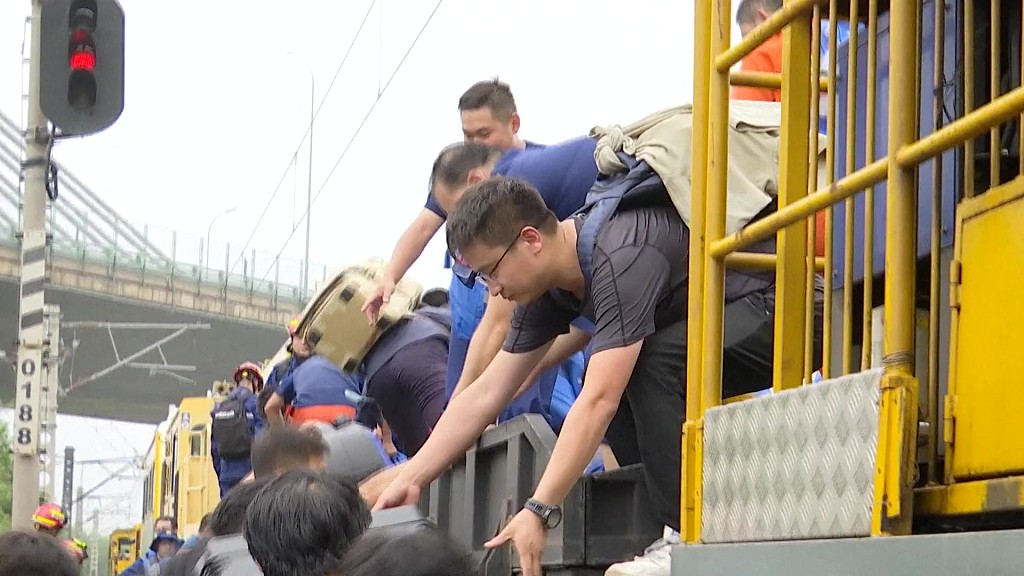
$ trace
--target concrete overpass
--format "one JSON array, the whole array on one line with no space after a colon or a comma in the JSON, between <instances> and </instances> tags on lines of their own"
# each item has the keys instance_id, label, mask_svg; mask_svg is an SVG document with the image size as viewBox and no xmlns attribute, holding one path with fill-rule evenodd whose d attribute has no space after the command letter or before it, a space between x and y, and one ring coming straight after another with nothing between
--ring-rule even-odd
<instances>
[{"instance_id":1,"label":"concrete overpass","mask_svg":"<svg viewBox=\"0 0 1024 576\"><path fill-rule=\"evenodd\" d=\"M214 380L226 378L240 361L269 359L285 339L284 324L301 308L308 295L300 291L302 266L292 266L263 255L258 270L255 251L242 256L228 247L204 247L206 241L175 233L160 234L145 226L134 225L121 217L70 171L56 162L59 168L59 198L48 207L49 232L47 302L61 306L63 325L79 324L61 329L63 363L60 373L61 388L68 393L59 402L61 413L155 423L166 417L167 405L177 403L183 396L204 394ZM22 146L19 125L0 113L0 353L8 360L0 364L10 366L17 349L19 249L18 238L21 200L20 169ZM14 370L0 368L0 402L12 402L15 386ZM120 368L109 369L149 346L150 350ZM273 262L273 278L265 279L258 274ZM209 329L192 329L196 324L209 325Z\"/></svg>"}]
</instances>

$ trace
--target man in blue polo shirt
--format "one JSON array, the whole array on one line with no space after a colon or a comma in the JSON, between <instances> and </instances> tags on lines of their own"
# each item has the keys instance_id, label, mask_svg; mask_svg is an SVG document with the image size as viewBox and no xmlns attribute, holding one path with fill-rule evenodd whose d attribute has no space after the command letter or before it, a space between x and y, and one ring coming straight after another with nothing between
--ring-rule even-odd
<instances>
[{"instance_id":1,"label":"man in blue polo shirt","mask_svg":"<svg viewBox=\"0 0 1024 576\"><path fill-rule=\"evenodd\" d=\"M516 151L543 147L519 138L520 119L512 92L507 84L495 79L475 83L460 98L458 104L464 140L489 146L502 151ZM396 284L419 257L430 240L446 221L446 212L429 192L424 207L397 242L375 294L366 301L363 310L371 323L375 322L380 308L390 297ZM472 336L487 306L487 295L485 286L461 282L453 275L449 291L452 327L446 376L446 395L450 396L455 389L460 376ZM524 412L544 412L551 386L547 385L543 391L521 397L501 419L507 419Z\"/></svg>"},{"instance_id":2,"label":"man in blue polo shirt","mask_svg":"<svg viewBox=\"0 0 1024 576\"><path fill-rule=\"evenodd\" d=\"M504 152L476 143L461 143L450 146L441 152L433 165L431 186L435 200L443 210L451 210L468 187L493 175L500 175L529 182L539 191L547 206L561 219L567 218L581 207L598 174L594 156L596 141L586 137L579 137L558 144L536 149ZM500 349L508 331L514 305L507 299L492 297L474 333L458 383L452 395L456 395L480 376ZM514 405L511 409L543 413L556 430L561 419L551 413L550 403L559 364L578 353L589 341L589 326L580 324L574 326L570 333L559 338L537 370L527 379L527 384L537 377L540 397L546 405L540 410L523 410ZM475 275L467 272L455 274L467 283L475 283Z\"/></svg>"}]
</instances>

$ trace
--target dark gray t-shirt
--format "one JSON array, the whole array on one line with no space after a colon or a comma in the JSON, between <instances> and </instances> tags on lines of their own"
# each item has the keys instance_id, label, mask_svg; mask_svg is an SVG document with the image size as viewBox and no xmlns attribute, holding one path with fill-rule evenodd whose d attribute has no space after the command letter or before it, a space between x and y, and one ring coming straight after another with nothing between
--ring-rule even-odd
<instances>
[{"instance_id":1,"label":"dark gray t-shirt","mask_svg":"<svg viewBox=\"0 0 1024 576\"><path fill-rule=\"evenodd\" d=\"M593 344L593 352L629 345L645 338L659 329L683 320L686 316L688 272L688 230L671 204L626 209L614 214L599 232L593 257L591 290L581 302L567 292L562 292L562 298L547 294L524 306L517 306L504 349L513 353L528 352L569 331L570 322L581 315L592 321L596 327ZM578 231L584 218L577 218Z\"/></svg>"},{"instance_id":2,"label":"dark gray t-shirt","mask_svg":"<svg viewBox=\"0 0 1024 576\"><path fill-rule=\"evenodd\" d=\"M611 217L599 232L593 257L592 281L589 293L580 302L570 292L560 291L559 297L548 293L527 305L517 306L504 347L508 353L525 353L538 348L557 336L568 332L570 323L581 315L594 323L593 352L630 345L686 318L687 310L689 255L689 231L672 205L666 202L662 205L624 208ZM726 278L726 302L769 285L774 278L774 273L731 273ZM774 238L749 249L760 252L774 252ZM583 221L583 217L577 217L577 232Z\"/></svg>"}]
</instances>

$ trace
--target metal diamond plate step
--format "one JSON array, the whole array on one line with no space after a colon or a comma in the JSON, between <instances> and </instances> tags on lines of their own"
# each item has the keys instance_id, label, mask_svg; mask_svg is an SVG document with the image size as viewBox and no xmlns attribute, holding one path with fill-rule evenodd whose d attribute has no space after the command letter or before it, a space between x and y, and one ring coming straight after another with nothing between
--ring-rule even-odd
<instances>
[{"instance_id":1,"label":"metal diamond plate step","mask_svg":"<svg viewBox=\"0 0 1024 576\"><path fill-rule=\"evenodd\" d=\"M705 414L704 427L702 541L710 543L764 541L867 536L870 532L874 472L878 437L881 369L858 373L743 402L711 409Z\"/></svg>"}]
</instances>

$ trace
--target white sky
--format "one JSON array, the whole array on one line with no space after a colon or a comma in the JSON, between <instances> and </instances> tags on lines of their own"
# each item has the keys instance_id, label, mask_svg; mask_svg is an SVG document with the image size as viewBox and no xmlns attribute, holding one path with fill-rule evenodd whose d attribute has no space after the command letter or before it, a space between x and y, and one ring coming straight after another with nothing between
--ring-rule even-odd
<instances>
[{"instance_id":1,"label":"white sky","mask_svg":"<svg viewBox=\"0 0 1024 576\"><path fill-rule=\"evenodd\" d=\"M435 6L435 0L257 1L225 0L180 0L172 4L122 0L126 16L126 88L124 113L114 127L94 136L60 143L54 154L132 222L204 235L212 217L236 205L237 211L219 218L214 240L244 244L289 163L308 122L312 70L318 106L366 12L371 13L317 118L314 129L313 192L323 189L313 208L311 260L334 267L369 255L388 257L396 239L423 204L430 164L441 147L461 138L456 107L458 97L471 83L497 75L512 85L523 121L521 136L546 144L582 134L597 124L630 122L660 108L692 100L692 0L633 0L628 4L610 0L444 0L331 178L328 174ZM289 172L254 241L260 277L297 223L299 227L284 252L293 262L303 257L305 225L297 222L305 210L308 139L299 154L298 173ZM5 0L0 7L0 110L20 118L22 42L30 0ZM440 268L444 253L443 234L438 235L412 273L427 285L447 285L448 277ZM198 253L197 242L179 240L179 251ZM210 266L224 262L223 250L214 246Z\"/></svg>"},{"instance_id":2,"label":"white sky","mask_svg":"<svg viewBox=\"0 0 1024 576\"><path fill-rule=\"evenodd\" d=\"M313 192L323 189L313 207L311 259L334 267L368 256L388 257L398 236L423 204L430 165L440 148L461 138L456 105L459 95L474 82L497 75L512 86L522 118L522 137L546 144L581 135L597 124L629 123L661 108L692 101L692 0L562 0L444 0L354 141L355 132L435 6L435 0L256 1L228 0L180 0L170 3L122 0L126 16L126 88L124 113L115 125L99 135L59 143L54 155L134 224L204 235L213 217L236 205L239 209L218 219L214 240L243 245L286 169L309 121L310 71L315 77L318 106L366 12L370 15L315 122ZM299 153L298 171L291 167L254 241L260 276L295 227L299 227L283 252L293 263L303 255L308 139ZM154 427L59 416L58 451L74 440L80 460L145 454ZM4 0L0 7L0 111L21 119L22 47L30 0ZM119 480L97 491L112 508L102 522L107 530L139 516L141 481ZM427 285L447 285L449 276L442 269L444 238L439 233L411 273ZM90 487L107 475L100 466L85 471L85 484ZM198 243L179 241L179 250L198 254ZM225 261L223 250L213 249L211 265ZM130 500L115 507L117 496L129 493Z\"/></svg>"},{"instance_id":3,"label":"white sky","mask_svg":"<svg viewBox=\"0 0 1024 576\"><path fill-rule=\"evenodd\" d=\"M108 421L100 419L58 414L57 420L57 443L56 482L53 497L59 504L62 494L64 449L69 445L74 446L76 462L102 461L76 465L74 491L80 487L87 492L103 482L83 503L83 519L90 518L94 511L100 511L99 524L101 531L108 532L116 528L130 526L141 520L144 479L144 471L139 466L131 466L126 458L136 458L143 461L155 431L156 425ZM9 430L13 429L14 410L0 407L0 420L6 423ZM72 510L72 523L78 522L74 517L77 508ZM84 526L88 532L92 525L90 520ZM107 478L118 472L115 478Z\"/></svg>"}]
</instances>

